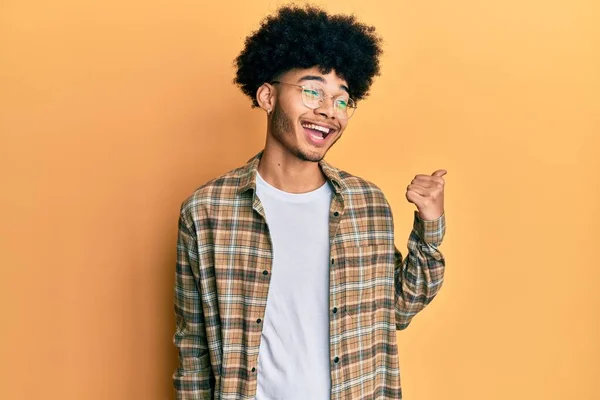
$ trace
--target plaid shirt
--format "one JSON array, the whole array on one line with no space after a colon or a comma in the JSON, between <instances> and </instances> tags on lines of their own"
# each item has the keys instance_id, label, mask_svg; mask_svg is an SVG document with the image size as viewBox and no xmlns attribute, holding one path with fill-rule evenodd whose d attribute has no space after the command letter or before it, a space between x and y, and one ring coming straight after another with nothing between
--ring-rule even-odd
<instances>
[{"instance_id":1,"label":"plaid shirt","mask_svg":"<svg viewBox=\"0 0 600 400\"><path fill-rule=\"evenodd\" d=\"M270 280L273 257L271 242L262 203L255 193L255 178L262 151L245 165L201 186L181 206L177 250L176 280L174 288L176 327L174 342L179 351L179 367L172 377L177 399L252 399L256 396L258 354ZM445 216L433 221L422 221L415 210L413 228L408 241L408 256L404 259L394 245L394 229L391 208L380 189L371 183L335 168L322 160L319 165L333 189L329 223L330 253L330 341L331 399L401 399L401 392L396 339L396 331L407 327L413 317L433 299L442 284L445 261L438 249L445 232Z\"/></svg>"}]
</instances>

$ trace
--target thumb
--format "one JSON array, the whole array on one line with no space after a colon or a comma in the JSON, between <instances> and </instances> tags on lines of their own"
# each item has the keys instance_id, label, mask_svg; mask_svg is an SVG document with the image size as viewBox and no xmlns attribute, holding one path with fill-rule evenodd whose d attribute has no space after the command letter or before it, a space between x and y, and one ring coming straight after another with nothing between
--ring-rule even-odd
<instances>
[{"instance_id":1,"label":"thumb","mask_svg":"<svg viewBox=\"0 0 600 400\"><path fill-rule=\"evenodd\" d=\"M447 174L447 171L442 169L443 170L438 170L433 173L432 176L441 177Z\"/></svg>"}]
</instances>

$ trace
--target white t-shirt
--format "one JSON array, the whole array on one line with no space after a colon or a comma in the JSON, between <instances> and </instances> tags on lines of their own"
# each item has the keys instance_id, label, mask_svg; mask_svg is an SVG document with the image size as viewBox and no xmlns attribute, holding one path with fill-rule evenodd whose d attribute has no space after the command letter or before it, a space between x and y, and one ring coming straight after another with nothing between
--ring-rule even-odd
<instances>
[{"instance_id":1,"label":"white t-shirt","mask_svg":"<svg viewBox=\"0 0 600 400\"><path fill-rule=\"evenodd\" d=\"M329 214L332 192L328 182L321 187L308 193L294 194L282 191L270 185L257 172L256 193L263 205L273 247L273 265L257 366L257 400L329 400L331 391L329 339Z\"/></svg>"}]
</instances>

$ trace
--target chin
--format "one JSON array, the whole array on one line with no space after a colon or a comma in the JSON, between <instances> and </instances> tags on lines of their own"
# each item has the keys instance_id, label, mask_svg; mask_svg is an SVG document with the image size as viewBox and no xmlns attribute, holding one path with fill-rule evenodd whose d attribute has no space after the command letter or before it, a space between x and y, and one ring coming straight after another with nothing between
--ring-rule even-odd
<instances>
[{"instance_id":1,"label":"chin","mask_svg":"<svg viewBox=\"0 0 600 400\"><path fill-rule=\"evenodd\" d=\"M304 155L300 158L304 161L315 162L320 162L324 157L324 155L318 155L314 154L316 155Z\"/></svg>"},{"instance_id":2,"label":"chin","mask_svg":"<svg viewBox=\"0 0 600 400\"><path fill-rule=\"evenodd\" d=\"M304 161L314 162L318 162L322 160L328 150L314 151L300 149L296 149L294 153L298 158Z\"/></svg>"}]
</instances>

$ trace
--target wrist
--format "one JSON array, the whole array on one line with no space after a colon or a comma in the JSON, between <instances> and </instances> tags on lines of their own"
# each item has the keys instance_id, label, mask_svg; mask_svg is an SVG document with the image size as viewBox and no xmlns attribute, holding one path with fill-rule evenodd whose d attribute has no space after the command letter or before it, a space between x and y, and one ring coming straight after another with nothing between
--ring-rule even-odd
<instances>
[{"instance_id":1,"label":"wrist","mask_svg":"<svg viewBox=\"0 0 600 400\"><path fill-rule=\"evenodd\" d=\"M422 211L418 210L417 214L420 219L424 221L430 221L439 219L444 213L444 210L436 211Z\"/></svg>"}]
</instances>

